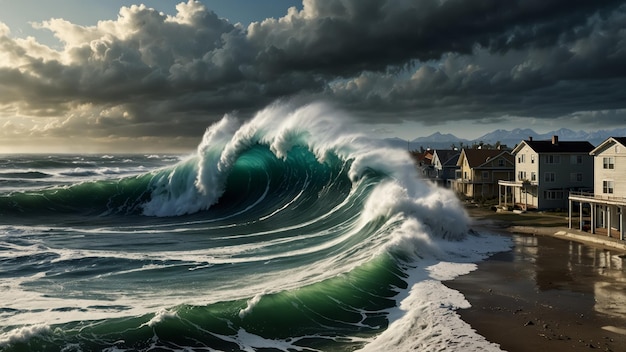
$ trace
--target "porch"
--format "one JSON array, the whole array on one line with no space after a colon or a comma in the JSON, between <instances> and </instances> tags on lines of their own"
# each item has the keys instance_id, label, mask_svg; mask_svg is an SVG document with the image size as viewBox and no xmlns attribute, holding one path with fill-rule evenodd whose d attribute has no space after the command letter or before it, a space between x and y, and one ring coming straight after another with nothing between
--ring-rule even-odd
<instances>
[{"instance_id":1,"label":"porch","mask_svg":"<svg viewBox=\"0 0 626 352\"><path fill-rule=\"evenodd\" d=\"M516 206L525 211L531 208L537 208L536 199L537 185L536 183L499 180L498 183L498 208L506 208L510 205L514 207Z\"/></svg>"},{"instance_id":2,"label":"porch","mask_svg":"<svg viewBox=\"0 0 626 352\"><path fill-rule=\"evenodd\" d=\"M624 218L624 208L626 208L626 198L618 197L612 197L584 192L570 192L569 199L569 215L568 226L571 230L573 223L573 216L574 205L578 202L578 229L588 231L592 234L604 235L607 237L625 241ZM589 216L583 216L583 209L587 204L589 207ZM585 218L590 219L585 222Z\"/></svg>"}]
</instances>

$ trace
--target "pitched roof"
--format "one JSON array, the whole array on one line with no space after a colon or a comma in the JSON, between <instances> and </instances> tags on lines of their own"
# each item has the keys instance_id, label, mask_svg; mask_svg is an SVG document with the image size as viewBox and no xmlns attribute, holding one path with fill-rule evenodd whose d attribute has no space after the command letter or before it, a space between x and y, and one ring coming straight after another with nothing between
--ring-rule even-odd
<instances>
[{"instance_id":1,"label":"pitched roof","mask_svg":"<svg viewBox=\"0 0 626 352\"><path fill-rule=\"evenodd\" d=\"M456 150L446 149L436 149L434 153L436 154L438 158L442 165L456 165L456 160L457 162L459 155L460 157L460 151Z\"/></svg>"},{"instance_id":2,"label":"pitched roof","mask_svg":"<svg viewBox=\"0 0 626 352\"><path fill-rule=\"evenodd\" d=\"M433 153L433 151L429 150L427 150L423 152L415 151L411 151L410 154L414 161L421 165L430 165L432 161Z\"/></svg>"},{"instance_id":3,"label":"pitched roof","mask_svg":"<svg viewBox=\"0 0 626 352\"><path fill-rule=\"evenodd\" d=\"M463 153L464 153L470 167L470 168L474 168L479 166L501 155L502 154L504 158L508 160L512 163L514 160L513 156L507 151L500 150L494 149L463 149Z\"/></svg>"},{"instance_id":4,"label":"pitched roof","mask_svg":"<svg viewBox=\"0 0 626 352\"><path fill-rule=\"evenodd\" d=\"M595 149L593 145L587 141L559 141L557 136L553 136L552 140L533 140L532 138L528 140L523 140L511 153L516 154L526 145L537 153L588 153Z\"/></svg>"},{"instance_id":5,"label":"pitched roof","mask_svg":"<svg viewBox=\"0 0 626 352\"><path fill-rule=\"evenodd\" d=\"M615 140L624 146L626 146L626 137L611 137Z\"/></svg>"},{"instance_id":6,"label":"pitched roof","mask_svg":"<svg viewBox=\"0 0 626 352\"><path fill-rule=\"evenodd\" d=\"M626 147L626 137L609 137L599 145L590 152L591 155L595 155L605 148L613 142L616 142L620 144L625 147Z\"/></svg>"}]
</instances>

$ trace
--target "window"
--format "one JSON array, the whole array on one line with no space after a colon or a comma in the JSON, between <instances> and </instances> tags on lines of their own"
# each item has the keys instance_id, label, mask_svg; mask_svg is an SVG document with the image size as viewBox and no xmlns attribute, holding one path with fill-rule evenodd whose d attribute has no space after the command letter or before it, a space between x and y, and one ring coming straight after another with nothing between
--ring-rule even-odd
<instances>
[{"instance_id":1,"label":"window","mask_svg":"<svg viewBox=\"0 0 626 352\"><path fill-rule=\"evenodd\" d=\"M531 172L531 181L536 181L536 174L535 172Z\"/></svg>"},{"instance_id":2,"label":"window","mask_svg":"<svg viewBox=\"0 0 626 352\"><path fill-rule=\"evenodd\" d=\"M535 163L535 155L533 154L531 154L531 163Z\"/></svg>"},{"instance_id":3,"label":"window","mask_svg":"<svg viewBox=\"0 0 626 352\"><path fill-rule=\"evenodd\" d=\"M581 155L572 155L570 159L571 164L582 164L583 162L583 156Z\"/></svg>"},{"instance_id":4,"label":"window","mask_svg":"<svg viewBox=\"0 0 626 352\"><path fill-rule=\"evenodd\" d=\"M490 178L489 172L487 171L483 171L482 174L482 179L485 180L489 180Z\"/></svg>"},{"instance_id":5,"label":"window","mask_svg":"<svg viewBox=\"0 0 626 352\"><path fill-rule=\"evenodd\" d=\"M518 163L525 163L525 154L520 154L518 157Z\"/></svg>"},{"instance_id":6,"label":"window","mask_svg":"<svg viewBox=\"0 0 626 352\"><path fill-rule=\"evenodd\" d=\"M526 179L526 171L519 171L518 174L518 180L520 180L521 181Z\"/></svg>"},{"instance_id":7,"label":"window","mask_svg":"<svg viewBox=\"0 0 626 352\"><path fill-rule=\"evenodd\" d=\"M545 158L545 162L548 164L559 164L560 162L560 156L558 155L546 155Z\"/></svg>"},{"instance_id":8,"label":"window","mask_svg":"<svg viewBox=\"0 0 626 352\"><path fill-rule=\"evenodd\" d=\"M499 159L498 162L498 166L500 167L504 167L505 165L504 161L503 159Z\"/></svg>"},{"instance_id":9,"label":"window","mask_svg":"<svg viewBox=\"0 0 626 352\"><path fill-rule=\"evenodd\" d=\"M614 181L610 180L603 180L603 193L606 194L613 194L614 192Z\"/></svg>"},{"instance_id":10,"label":"window","mask_svg":"<svg viewBox=\"0 0 626 352\"><path fill-rule=\"evenodd\" d=\"M563 196L564 194L562 190L553 190L551 191L544 191L544 199L549 200L557 200L565 198Z\"/></svg>"},{"instance_id":11,"label":"window","mask_svg":"<svg viewBox=\"0 0 626 352\"><path fill-rule=\"evenodd\" d=\"M614 169L615 165L614 167L615 162L614 157L604 157L603 160L603 168L606 169Z\"/></svg>"},{"instance_id":12,"label":"window","mask_svg":"<svg viewBox=\"0 0 626 352\"><path fill-rule=\"evenodd\" d=\"M544 177L544 181L547 182L555 182L555 173L551 172L546 172Z\"/></svg>"},{"instance_id":13,"label":"window","mask_svg":"<svg viewBox=\"0 0 626 352\"><path fill-rule=\"evenodd\" d=\"M583 180L583 174L581 173L570 173L570 182L582 182Z\"/></svg>"}]
</instances>

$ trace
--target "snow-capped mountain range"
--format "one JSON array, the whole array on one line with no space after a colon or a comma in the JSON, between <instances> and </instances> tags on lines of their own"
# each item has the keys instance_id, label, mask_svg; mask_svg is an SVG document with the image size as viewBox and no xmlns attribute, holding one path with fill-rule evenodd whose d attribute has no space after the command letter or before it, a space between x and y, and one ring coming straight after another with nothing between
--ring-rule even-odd
<instances>
[{"instance_id":1,"label":"snow-capped mountain range","mask_svg":"<svg viewBox=\"0 0 626 352\"><path fill-rule=\"evenodd\" d=\"M444 134L437 132L428 136L420 137L416 138L411 141L398 138L393 138L385 139L394 146L416 150L422 148L449 149L454 145L455 147L466 146L482 143L494 145L498 142L511 148L523 140L527 140L530 136L535 140L550 140L552 136L557 135L561 141L587 141L596 146L609 137L613 137L626 136L626 128L603 130L588 132L580 130L575 131L565 128L542 134L537 133L531 129L524 129L518 128L511 130L499 129L488 133L478 138L471 140L459 138L451 134Z\"/></svg>"}]
</instances>

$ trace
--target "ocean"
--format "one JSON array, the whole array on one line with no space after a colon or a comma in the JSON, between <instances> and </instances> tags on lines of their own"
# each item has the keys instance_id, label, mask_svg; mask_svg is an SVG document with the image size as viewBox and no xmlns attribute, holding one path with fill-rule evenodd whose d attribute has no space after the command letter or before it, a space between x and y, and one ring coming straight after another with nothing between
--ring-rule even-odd
<instances>
[{"instance_id":1,"label":"ocean","mask_svg":"<svg viewBox=\"0 0 626 352\"><path fill-rule=\"evenodd\" d=\"M208 127L195 152L184 155L158 154L126 154L0 155L0 351L496 351L500 346L487 341L457 316L456 309L470 306L461 293L445 287L441 282L471 272L479 261L496 252L508 250L512 245L507 237L471 231L471 222L453 193L420 180L406 150L395 149L354 129L349 117L322 103L297 107L275 104L257 113L253 119L243 122L229 116Z\"/></svg>"}]
</instances>

